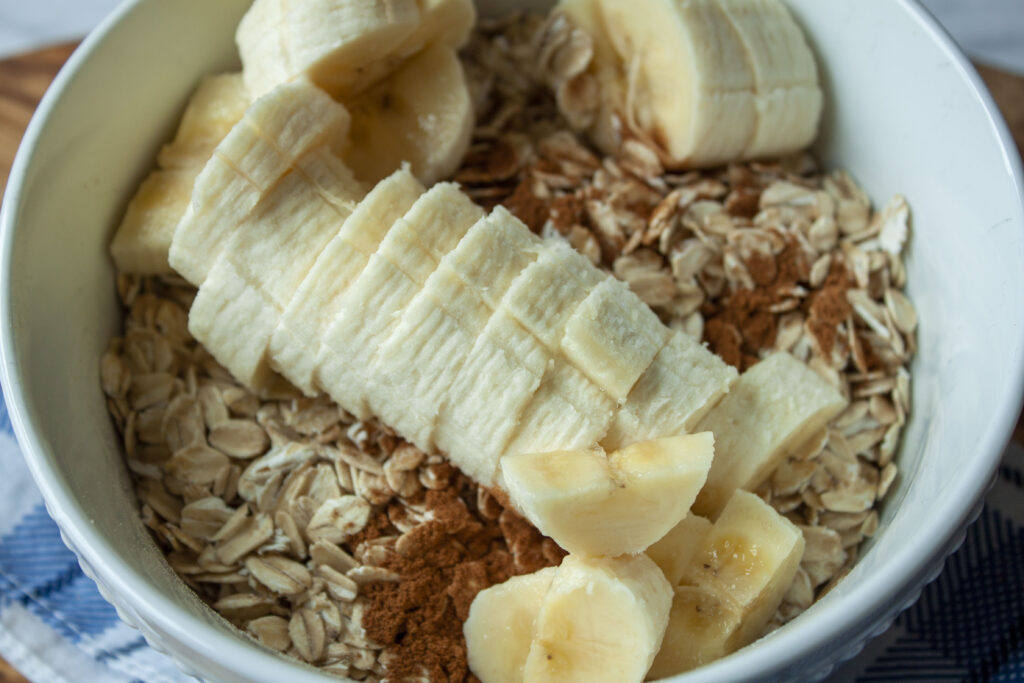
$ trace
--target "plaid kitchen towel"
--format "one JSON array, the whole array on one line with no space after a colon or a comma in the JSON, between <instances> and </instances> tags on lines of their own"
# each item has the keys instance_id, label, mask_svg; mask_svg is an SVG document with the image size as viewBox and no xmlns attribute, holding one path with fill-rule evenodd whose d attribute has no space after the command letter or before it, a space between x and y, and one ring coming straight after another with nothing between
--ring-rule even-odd
<instances>
[{"instance_id":1,"label":"plaid kitchen towel","mask_svg":"<svg viewBox=\"0 0 1024 683\"><path fill-rule=\"evenodd\" d=\"M23 462L5 409L0 402L0 521L0 654L35 683L114 681L158 683L192 680L177 671L169 659L148 647L138 632L120 622L113 608L102 599L94 585L81 571L73 554L62 544L57 527L48 516ZM918 603L901 615L888 632L871 643L859 656L836 671L829 680L854 683L881 681L1024 681L1024 446L1014 442L1008 449L997 482L978 521L970 528L962 548L947 561L943 574L924 591Z\"/></svg>"}]
</instances>

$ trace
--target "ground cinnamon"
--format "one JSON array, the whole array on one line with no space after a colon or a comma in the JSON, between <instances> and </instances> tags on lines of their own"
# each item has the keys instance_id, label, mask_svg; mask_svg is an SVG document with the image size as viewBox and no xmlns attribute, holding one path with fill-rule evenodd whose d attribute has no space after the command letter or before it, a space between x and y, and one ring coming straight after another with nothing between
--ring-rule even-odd
<instances>
[{"instance_id":1,"label":"ground cinnamon","mask_svg":"<svg viewBox=\"0 0 1024 683\"><path fill-rule=\"evenodd\" d=\"M427 492L424 501L432 519L408 531L402 545L384 561L384 566L402 577L398 583L372 582L362 592L368 603L361 622L370 638L386 647L388 679L398 681L427 674L431 681L475 681L469 672L462 626L477 592L514 576L559 563L564 553L538 533L529 523L505 508L493 497L477 495L477 487L460 473L448 489ZM390 525L387 510L378 511L368 526L377 529Z\"/></svg>"}]
</instances>

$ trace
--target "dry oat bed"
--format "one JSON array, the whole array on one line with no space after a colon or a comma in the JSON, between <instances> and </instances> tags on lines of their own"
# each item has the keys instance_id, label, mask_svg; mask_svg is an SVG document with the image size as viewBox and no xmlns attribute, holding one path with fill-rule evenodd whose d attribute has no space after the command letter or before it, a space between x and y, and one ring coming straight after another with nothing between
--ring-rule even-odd
<instances>
[{"instance_id":1,"label":"dry oat bed","mask_svg":"<svg viewBox=\"0 0 1024 683\"><path fill-rule=\"evenodd\" d=\"M915 350L915 313L902 291L906 278L900 254L907 240L909 207L898 195L878 210L847 173L820 171L808 156L679 174L663 170L654 151L638 140L627 141L616 158L601 158L570 132L572 117L586 107L585 50L566 30L532 17L514 17L495 23L481 22L463 56L472 84L478 118L473 147L455 178L476 201L487 206L502 203L544 236L560 235L599 266L624 280L668 324L706 342L729 362L743 369L771 350L789 350L852 399L821 439L786 459L757 493L802 529L807 545L801 568L770 628L794 618L843 577L878 524L878 509L898 474L893 460L910 407L908 364ZM482 519L497 520L501 506L454 471L440 456L427 456L378 423L359 423L328 400L303 398L296 390L261 399L240 386L187 332L187 315L195 290L181 279L119 276L117 286L125 312L123 335L111 341L101 365L102 383L140 502L142 519L180 577L225 618L264 644L336 674L373 681L385 679L390 652L363 629L367 585L404 579L381 565L433 517L424 493L462 487L460 500ZM507 549L518 574L558 561L561 555L536 537L528 549L510 521L494 541ZM367 533L370 519L384 520Z\"/></svg>"}]
</instances>

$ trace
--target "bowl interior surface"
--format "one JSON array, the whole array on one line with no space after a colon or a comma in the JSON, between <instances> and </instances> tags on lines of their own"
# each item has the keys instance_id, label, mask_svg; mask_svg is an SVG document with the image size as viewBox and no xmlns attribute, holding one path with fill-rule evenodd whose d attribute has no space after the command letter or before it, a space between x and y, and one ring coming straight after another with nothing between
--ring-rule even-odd
<instances>
[{"instance_id":1,"label":"bowl interior surface","mask_svg":"<svg viewBox=\"0 0 1024 683\"><path fill-rule=\"evenodd\" d=\"M845 581L796 621L738 654L687 675L688 682L766 677L808 677L858 650L864 637L913 597L968 516L990 478L1019 407L1024 339L1024 221L1021 208L1019 163L1001 120L973 71L919 7L905 0L828 1L788 0L818 55L828 100L817 152L826 167L846 167L880 206L895 192L906 195L913 211L912 242L907 255L908 293L919 313L918 352L913 365L913 413L899 457L900 476L884 510L876 539ZM238 68L232 34L248 0L141 1L126 3L78 52L52 88L28 131L11 177L3 215L3 384L20 441L54 518L129 620L140 622L189 669L218 680L324 680L321 676L259 648L202 605L171 571L141 523L98 378L98 360L121 320L107 244L127 201L170 133L199 76ZM545 1L483 0L481 13L498 14L512 7L546 8Z\"/></svg>"}]
</instances>

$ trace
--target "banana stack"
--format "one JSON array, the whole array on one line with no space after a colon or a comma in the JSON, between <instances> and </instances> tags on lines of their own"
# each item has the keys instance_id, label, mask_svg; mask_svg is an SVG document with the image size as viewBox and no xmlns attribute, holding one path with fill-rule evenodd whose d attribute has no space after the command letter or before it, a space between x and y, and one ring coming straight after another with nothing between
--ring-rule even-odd
<instances>
[{"instance_id":1,"label":"banana stack","mask_svg":"<svg viewBox=\"0 0 1024 683\"><path fill-rule=\"evenodd\" d=\"M663 153L666 165L674 167L706 167L738 160L784 155L805 148L815 137L824 101L814 57L802 32L780 0L563 0L555 7L592 38L593 56L589 69L600 95L596 114L588 124L588 135L606 153L613 154L626 134L653 142Z\"/></svg>"}]
</instances>

